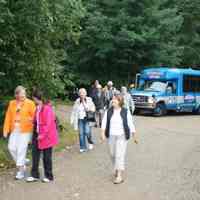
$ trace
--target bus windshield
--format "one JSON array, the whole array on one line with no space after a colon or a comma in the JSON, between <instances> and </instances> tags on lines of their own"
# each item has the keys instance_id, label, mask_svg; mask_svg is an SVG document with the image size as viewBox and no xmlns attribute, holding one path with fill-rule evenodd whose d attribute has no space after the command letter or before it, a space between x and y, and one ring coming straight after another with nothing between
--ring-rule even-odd
<instances>
[{"instance_id":1,"label":"bus windshield","mask_svg":"<svg viewBox=\"0 0 200 200\"><path fill-rule=\"evenodd\" d=\"M147 91L151 91L164 92L166 90L167 84L166 82L162 81L152 81L148 80L146 81L142 84L140 85L138 89L141 90Z\"/></svg>"}]
</instances>

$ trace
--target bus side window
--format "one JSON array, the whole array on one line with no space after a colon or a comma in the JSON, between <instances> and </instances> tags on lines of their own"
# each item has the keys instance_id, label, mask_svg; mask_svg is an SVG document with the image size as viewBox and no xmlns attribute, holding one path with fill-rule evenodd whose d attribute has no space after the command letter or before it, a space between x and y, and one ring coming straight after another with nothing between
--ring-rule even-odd
<instances>
[{"instance_id":1,"label":"bus side window","mask_svg":"<svg viewBox=\"0 0 200 200\"><path fill-rule=\"evenodd\" d=\"M183 90L185 92L200 92L200 76L186 75L184 75L183 80L183 84L184 82L183 87L184 85Z\"/></svg>"}]
</instances>

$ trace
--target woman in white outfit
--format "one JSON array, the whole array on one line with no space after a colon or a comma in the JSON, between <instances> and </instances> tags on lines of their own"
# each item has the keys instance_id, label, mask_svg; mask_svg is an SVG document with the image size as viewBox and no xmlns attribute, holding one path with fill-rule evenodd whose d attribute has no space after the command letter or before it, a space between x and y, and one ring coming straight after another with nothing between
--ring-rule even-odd
<instances>
[{"instance_id":1,"label":"woman in white outfit","mask_svg":"<svg viewBox=\"0 0 200 200\"><path fill-rule=\"evenodd\" d=\"M123 107L123 97L120 95L114 95L112 101L112 106L105 114L102 123L102 130L101 139L104 141L107 137L111 156L111 159L113 164L115 175L114 183L119 184L123 182L123 179L122 174L125 169L125 161L127 146L128 140L132 137L130 136L134 135L134 140L137 144L137 140L135 134L135 127L133 123L133 119L131 113L127 109Z\"/></svg>"}]
</instances>

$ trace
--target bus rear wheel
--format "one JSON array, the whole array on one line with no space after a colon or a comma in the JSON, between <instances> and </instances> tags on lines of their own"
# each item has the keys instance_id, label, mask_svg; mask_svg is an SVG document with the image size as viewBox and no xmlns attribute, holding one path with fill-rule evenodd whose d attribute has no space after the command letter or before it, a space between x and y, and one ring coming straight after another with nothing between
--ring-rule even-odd
<instances>
[{"instance_id":1,"label":"bus rear wheel","mask_svg":"<svg viewBox=\"0 0 200 200\"><path fill-rule=\"evenodd\" d=\"M134 114L136 115L140 114L140 110L136 108L135 109Z\"/></svg>"},{"instance_id":2,"label":"bus rear wheel","mask_svg":"<svg viewBox=\"0 0 200 200\"><path fill-rule=\"evenodd\" d=\"M156 108L154 110L154 116L157 116L158 117L166 115L167 112L166 107L164 103L157 103Z\"/></svg>"},{"instance_id":3,"label":"bus rear wheel","mask_svg":"<svg viewBox=\"0 0 200 200\"><path fill-rule=\"evenodd\" d=\"M193 112L194 114L199 115L200 115L200 106L194 111Z\"/></svg>"}]
</instances>

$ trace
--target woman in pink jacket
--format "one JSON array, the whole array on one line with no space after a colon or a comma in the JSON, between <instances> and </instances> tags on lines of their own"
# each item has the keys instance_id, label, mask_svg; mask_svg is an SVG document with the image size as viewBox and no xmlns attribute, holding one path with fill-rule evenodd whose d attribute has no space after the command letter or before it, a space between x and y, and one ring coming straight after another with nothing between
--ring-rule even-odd
<instances>
[{"instance_id":1,"label":"woman in pink jacket","mask_svg":"<svg viewBox=\"0 0 200 200\"><path fill-rule=\"evenodd\" d=\"M35 117L35 130L33 135L32 146L32 165L31 176L27 178L27 182L31 182L38 181L40 177L39 172L39 166L40 154L43 153L43 162L45 177L43 178L43 182L48 182L53 181L52 162L52 148L56 145L58 144L58 136L56 124L56 118L51 105L49 101L45 101L42 92L37 90L38 91L34 91L33 95L33 99L35 102L37 106Z\"/></svg>"}]
</instances>

